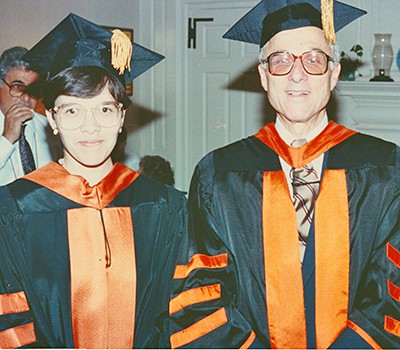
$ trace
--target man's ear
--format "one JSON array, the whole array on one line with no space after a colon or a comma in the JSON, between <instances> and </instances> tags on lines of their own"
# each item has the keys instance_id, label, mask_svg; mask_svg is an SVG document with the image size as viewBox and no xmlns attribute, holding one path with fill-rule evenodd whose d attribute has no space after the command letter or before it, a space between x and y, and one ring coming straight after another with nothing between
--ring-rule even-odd
<instances>
[{"instance_id":1,"label":"man's ear","mask_svg":"<svg viewBox=\"0 0 400 350\"><path fill-rule=\"evenodd\" d=\"M338 82L340 73L341 71L341 65L340 63L336 63L332 72L330 86L330 90L333 91L333 90L336 86Z\"/></svg>"},{"instance_id":2,"label":"man's ear","mask_svg":"<svg viewBox=\"0 0 400 350\"><path fill-rule=\"evenodd\" d=\"M57 128L57 125L53 116L52 112L50 112L50 111L46 109L46 116L50 126L52 129L53 130Z\"/></svg>"},{"instance_id":3,"label":"man's ear","mask_svg":"<svg viewBox=\"0 0 400 350\"><path fill-rule=\"evenodd\" d=\"M258 67L258 69L260 77L261 84L264 90L267 91L268 91L267 73L266 67L265 69L262 64L259 64Z\"/></svg>"}]
</instances>

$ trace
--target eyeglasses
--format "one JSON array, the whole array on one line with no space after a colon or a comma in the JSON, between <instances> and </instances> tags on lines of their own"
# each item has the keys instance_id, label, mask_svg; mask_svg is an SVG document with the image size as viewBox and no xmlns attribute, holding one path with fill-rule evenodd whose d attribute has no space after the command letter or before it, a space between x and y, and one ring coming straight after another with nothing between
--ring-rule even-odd
<instances>
[{"instance_id":1,"label":"eyeglasses","mask_svg":"<svg viewBox=\"0 0 400 350\"><path fill-rule=\"evenodd\" d=\"M42 84L38 82L29 85L25 85L20 83L14 83L10 84L5 80L2 78L0 78L8 87L10 96L15 97L19 97L23 95L23 94L27 94L33 98L38 99L41 97L42 93Z\"/></svg>"},{"instance_id":2,"label":"eyeglasses","mask_svg":"<svg viewBox=\"0 0 400 350\"><path fill-rule=\"evenodd\" d=\"M328 62L332 61L333 63L334 60L324 52L319 50L313 50L302 53L298 56L293 54L289 52L275 52L271 54L265 59L260 62L263 64L267 63L269 71L271 75L279 76L283 76L289 74L293 68L295 60L300 59L303 68L308 74L313 75L323 75L327 72L328 66Z\"/></svg>"},{"instance_id":3,"label":"eyeglasses","mask_svg":"<svg viewBox=\"0 0 400 350\"><path fill-rule=\"evenodd\" d=\"M71 130L78 129L84 122L87 113L90 111L98 124L103 127L112 127L118 124L121 118L122 103L106 102L92 108L87 108L78 104L66 104L54 107L52 110L53 116L56 114L60 124L64 129Z\"/></svg>"}]
</instances>

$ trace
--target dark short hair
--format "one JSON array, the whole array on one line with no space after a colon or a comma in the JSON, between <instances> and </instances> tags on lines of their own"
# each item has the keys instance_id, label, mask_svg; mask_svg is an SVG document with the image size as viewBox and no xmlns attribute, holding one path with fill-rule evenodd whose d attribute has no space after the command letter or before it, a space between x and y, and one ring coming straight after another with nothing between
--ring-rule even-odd
<instances>
[{"instance_id":1,"label":"dark short hair","mask_svg":"<svg viewBox=\"0 0 400 350\"><path fill-rule=\"evenodd\" d=\"M28 63L22 60L22 57L29 51L25 47L18 46L12 47L6 50L1 54L0 59L0 78L5 79L8 73L14 69L18 67L23 67L28 70L31 70L39 74L42 79L46 78L46 73L41 69L32 66ZM2 83L0 80L0 84Z\"/></svg>"},{"instance_id":2,"label":"dark short hair","mask_svg":"<svg viewBox=\"0 0 400 350\"><path fill-rule=\"evenodd\" d=\"M163 183L173 186L175 184L173 171L171 167L170 162L159 156L145 156L140 159L139 165L140 167L140 172L144 175Z\"/></svg>"},{"instance_id":3,"label":"dark short hair","mask_svg":"<svg viewBox=\"0 0 400 350\"><path fill-rule=\"evenodd\" d=\"M89 98L99 95L108 82L108 87L110 94L114 97L116 101L122 103L124 109L127 109L132 102L126 92L125 88L119 80L113 74L102 68L94 66L82 66L78 67L71 67L62 71L49 80L45 87L43 97L43 103L47 110L54 107L54 103L58 96L65 95L81 98Z\"/></svg>"}]
</instances>

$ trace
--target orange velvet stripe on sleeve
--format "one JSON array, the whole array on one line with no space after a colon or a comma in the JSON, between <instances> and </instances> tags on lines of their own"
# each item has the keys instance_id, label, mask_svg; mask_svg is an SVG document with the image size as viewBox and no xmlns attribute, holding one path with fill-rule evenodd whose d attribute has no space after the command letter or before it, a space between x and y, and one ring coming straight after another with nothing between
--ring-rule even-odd
<instances>
[{"instance_id":1,"label":"orange velvet stripe on sleeve","mask_svg":"<svg viewBox=\"0 0 400 350\"><path fill-rule=\"evenodd\" d=\"M218 299L221 297L221 289L220 284L216 284L212 285L204 286L187 290L181 293L172 299L169 304L169 314L171 315L177 312L186 307L194 304L208 301Z\"/></svg>"},{"instance_id":2,"label":"orange velvet stripe on sleeve","mask_svg":"<svg viewBox=\"0 0 400 350\"><path fill-rule=\"evenodd\" d=\"M0 331L0 348L2 349L13 348L17 348L34 343L36 340L33 323L29 323L24 325Z\"/></svg>"},{"instance_id":3,"label":"orange velvet stripe on sleeve","mask_svg":"<svg viewBox=\"0 0 400 350\"><path fill-rule=\"evenodd\" d=\"M395 265L399 268L400 268L400 252L394 247L389 243L387 243L386 248L387 248L386 251L387 258Z\"/></svg>"},{"instance_id":4,"label":"orange velvet stripe on sleeve","mask_svg":"<svg viewBox=\"0 0 400 350\"><path fill-rule=\"evenodd\" d=\"M398 302L400 302L400 287L399 287L394 284L389 280L387 280L388 288L389 295L395 300Z\"/></svg>"},{"instance_id":5,"label":"orange velvet stripe on sleeve","mask_svg":"<svg viewBox=\"0 0 400 350\"><path fill-rule=\"evenodd\" d=\"M225 308L221 308L215 312L210 315L205 317L196 323L185 329L170 336L170 340L172 349L178 348L196 340L206 334L223 325L227 322L227 318Z\"/></svg>"},{"instance_id":6,"label":"orange velvet stripe on sleeve","mask_svg":"<svg viewBox=\"0 0 400 350\"><path fill-rule=\"evenodd\" d=\"M24 312L29 310L29 306L26 297L25 293L22 291L19 292L7 294L0 294L0 315Z\"/></svg>"},{"instance_id":7,"label":"orange velvet stripe on sleeve","mask_svg":"<svg viewBox=\"0 0 400 350\"><path fill-rule=\"evenodd\" d=\"M355 331L359 336L363 339L374 349L382 349L379 344L377 344L373 338L366 332L363 329L353 322L349 320L348 323L348 327Z\"/></svg>"},{"instance_id":8,"label":"orange velvet stripe on sleeve","mask_svg":"<svg viewBox=\"0 0 400 350\"><path fill-rule=\"evenodd\" d=\"M227 266L228 262L228 257L227 252L219 255L214 256L210 256L202 254L198 254L193 256L187 265L177 265L175 271L174 275L174 279L181 279L185 278L193 271L200 268L213 269L223 268Z\"/></svg>"},{"instance_id":9,"label":"orange velvet stripe on sleeve","mask_svg":"<svg viewBox=\"0 0 400 350\"><path fill-rule=\"evenodd\" d=\"M384 323L384 327L385 331L394 335L398 337L400 337L400 321L388 316L385 316Z\"/></svg>"},{"instance_id":10,"label":"orange velvet stripe on sleeve","mask_svg":"<svg viewBox=\"0 0 400 350\"><path fill-rule=\"evenodd\" d=\"M251 332L248 338L244 344L239 348L242 349L247 349L251 346L254 341L256 337L256 333L255 335L254 331L251 331Z\"/></svg>"}]
</instances>

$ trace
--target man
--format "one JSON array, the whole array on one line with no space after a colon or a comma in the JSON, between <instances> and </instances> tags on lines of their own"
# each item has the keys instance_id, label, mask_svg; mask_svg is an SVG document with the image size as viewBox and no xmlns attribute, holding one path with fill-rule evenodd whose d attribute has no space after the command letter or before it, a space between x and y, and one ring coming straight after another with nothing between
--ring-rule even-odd
<instances>
[{"instance_id":1,"label":"man","mask_svg":"<svg viewBox=\"0 0 400 350\"><path fill-rule=\"evenodd\" d=\"M56 152L48 143L47 134L48 130L46 117L34 112L41 94L40 86L44 78L37 72L31 69L27 63L20 59L28 50L22 47L14 47L4 51L0 58L0 130L1 134L0 139L0 185L7 184L37 168L48 163L52 160L52 152Z\"/></svg>"},{"instance_id":2,"label":"man","mask_svg":"<svg viewBox=\"0 0 400 350\"><path fill-rule=\"evenodd\" d=\"M182 256L174 274L176 292L170 303L171 347L211 347L336 348L400 348L400 294L399 151L395 145L345 128L328 120L326 106L338 79L340 66L326 36L332 44L332 32L321 20L321 8L318 0L290 1L275 1L263 0L224 36L235 39L261 43L259 71L261 82L276 113L276 122L265 126L256 135L209 153L196 167L189 195L189 234L186 252ZM335 26L337 30L365 12L335 1ZM323 10L323 22L329 18Z\"/></svg>"}]
</instances>

